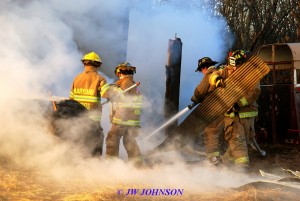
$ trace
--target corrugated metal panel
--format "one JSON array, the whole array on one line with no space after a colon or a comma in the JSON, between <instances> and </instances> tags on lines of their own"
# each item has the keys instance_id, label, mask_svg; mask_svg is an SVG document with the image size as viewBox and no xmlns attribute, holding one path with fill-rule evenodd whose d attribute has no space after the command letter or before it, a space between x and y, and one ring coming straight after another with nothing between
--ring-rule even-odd
<instances>
[{"instance_id":1,"label":"corrugated metal panel","mask_svg":"<svg viewBox=\"0 0 300 201\"><path fill-rule=\"evenodd\" d=\"M249 90L253 88L270 70L263 60L256 56L253 56L225 81L226 87L224 88L218 88L208 95L202 103L198 105L174 131L173 130L174 134L169 137L156 148L156 150L168 150L185 146L188 140L194 136L199 134L206 127L211 123L222 115Z\"/></svg>"}]
</instances>

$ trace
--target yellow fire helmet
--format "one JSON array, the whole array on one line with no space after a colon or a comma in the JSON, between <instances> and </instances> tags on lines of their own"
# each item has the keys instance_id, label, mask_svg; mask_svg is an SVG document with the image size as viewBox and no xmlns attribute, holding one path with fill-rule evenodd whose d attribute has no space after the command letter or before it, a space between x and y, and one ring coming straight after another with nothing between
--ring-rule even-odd
<instances>
[{"instance_id":1,"label":"yellow fire helmet","mask_svg":"<svg viewBox=\"0 0 300 201\"><path fill-rule=\"evenodd\" d=\"M101 59L95 52L92 52L85 54L82 59L83 60L81 60L84 65L91 65L96 67L100 67L102 63Z\"/></svg>"},{"instance_id":2,"label":"yellow fire helmet","mask_svg":"<svg viewBox=\"0 0 300 201\"><path fill-rule=\"evenodd\" d=\"M136 73L136 67L132 66L130 63L126 62L122 63L120 63L115 69L115 74L118 76L119 73L126 75L134 75L132 74Z\"/></svg>"}]
</instances>

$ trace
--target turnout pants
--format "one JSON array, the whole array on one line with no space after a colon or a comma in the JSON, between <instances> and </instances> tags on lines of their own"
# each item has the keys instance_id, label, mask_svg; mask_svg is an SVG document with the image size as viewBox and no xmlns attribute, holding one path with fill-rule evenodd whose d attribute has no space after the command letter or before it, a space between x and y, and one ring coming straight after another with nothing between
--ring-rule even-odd
<instances>
[{"instance_id":1,"label":"turnout pants","mask_svg":"<svg viewBox=\"0 0 300 201\"><path fill-rule=\"evenodd\" d=\"M90 128L90 133L89 131L90 138L86 138L86 144L91 147L92 150L91 151L92 156L101 156L103 152L103 144L104 138L103 129L100 124L99 122L95 121L94 120Z\"/></svg>"},{"instance_id":2,"label":"turnout pants","mask_svg":"<svg viewBox=\"0 0 300 201\"><path fill-rule=\"evenodd\" d=\"M119 147L121 138L123 137L123 144L128 155L128 159L131 160L137 160L141 158L140 148L139 147L137 143L136 138L138 136L140 127L128 126L121 125L115 124L113 122L111 129L108 133L106 140L106 155L109 157L119 157Z\"/></svg>"},{"instance_id":3,"label":"turnout pants","mask_svg":"<svg viewBox=\"0 0 300 201\"><path fill-rule=\"evenodd\" d=\"M251 139L255 137L255 126L254 128L255 121L255 117L251 117L249 118L244 118L240 119L241 123L244 127L246 140L247 144L249 144L251 140Z\"/></svg>"},{"instance_id":4,"label":"turnout pants","mask_svg":"<svg viewBox=\"0 0 300 201\"><path fill-rule=\"evenodd\" d=\"M247 145L245 137L244 127L243 126L240 122L240 118L237 116L233 117L225 116L224 119L224 137L227 142L228 142L229 146L225 154L224 155L224 159L226 159L232 161L235 165L242 166L249 166L249 161Z\"/></svg>"},{"instance_id":5,"label":"turnout pants","mask_svg":"<svg viewBox=\"0 0 300 201\"><path fill-rule=\"evenodd\" d=\"M223 131L224 127L224 117L222 116L216 120L208 126L205 128L204 133L205 146L207 158L209 159L215 156L215 157L220 156L220 146L219 148L220 143L221 135Z\"/></svg>"}]
</instances>

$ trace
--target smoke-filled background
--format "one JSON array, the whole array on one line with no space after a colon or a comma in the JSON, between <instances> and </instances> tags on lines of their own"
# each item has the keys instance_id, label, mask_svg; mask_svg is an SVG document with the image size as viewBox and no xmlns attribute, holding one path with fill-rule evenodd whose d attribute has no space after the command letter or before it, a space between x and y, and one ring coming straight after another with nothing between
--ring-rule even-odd
<instances>
[{"instance_id":1,"label":"smoke-filled background","mask_svg":"<svg viewBox=\"0 0 300 201\"><path fill-rule=\"evenodd\" d=\"M154 141L144 141L143 138L163 122L163 107L165 87L165 69L168 40L174 38L176 33L183 43L180 98L180 110L190 104L190 99L196 86L200 82L202 75L194 72L199 58L208 56L220 62L229 47L226 48L224 35L226 24L223 19L213 17L211 8L200 0L145 0L141 1L109 0L79 0L75 2L70 0L61 1L57 0L2 0L0 4L1 39L0 54L0 89L1 93L0 106L1 113L0 148L0 154L9 157L19 164L25 167L38 169L58 179L64 179L73 177L110 183L134 183L186 187L194 188L199 190L199 186L214 184L221 186L233 186L241 183L226 183L233 178L225 172L219 172L201 167L195 167L189 170L181 163L172 166L168 165L150 170L145 174L120 161L113 162L96 159L86 159L82 156L80 147L73 147L54 138L48 128L47 115L43 112L45 108L45 102L50 102L49 92L56 96L63 97L68 97L73 78L83 69L80 59L86 52L95 51L100 55L103 65L100 70L110 83L115 79L113 72L116 65L121 62L127 61L137 67L137 73L134 80L141 82L140 89L143 93L145 102L143 110L142 127L139 142L143 153L148 149L156 145ZM108 107L104 107L102 125L106 134L110 127L108 116ZM84 131L85 123L78 121L75 126L81 126ZM121 158L126 160L125 150L121 148ZM214 179L215 175L219 178L216 184Z\"/></svg>"}]
</instances>

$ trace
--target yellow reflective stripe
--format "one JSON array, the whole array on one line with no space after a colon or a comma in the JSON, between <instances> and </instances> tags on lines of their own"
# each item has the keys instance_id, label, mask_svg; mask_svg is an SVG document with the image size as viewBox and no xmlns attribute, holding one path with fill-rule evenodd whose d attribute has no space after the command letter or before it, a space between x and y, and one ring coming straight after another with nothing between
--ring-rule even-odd
<instances>
[{"instance_id":1,"label":"yellow reflective stripe","mask_svg":"<svg viewBox=\"0 0 300 201\"><path fill-rule=\"evenodd\" d=\"M241 164L248 164L249 162L249 158L247 157L242 157L237 159L234 161L235 166L236 165Z\"/></svg>"},{"instance_id":2,"label":"yellow reflective stripe","mask_svg":"<svg viewBox=\"0 0 300 201\"><path fill-rule=\"evenodd\" d=\"M74 99L74 94L71 90L70 94L70 98L73 99Z\"/></svg>"},{"instance_id":3,"label":"yellow reflective stripe","mask_svg":"<svg viewBox=\"0 0 300 201\"><path fill-rule=\"evenodd\" d=\"M134 113L136 114L134 115L140 115L141 113L141 109L135 109Z\"/></svg>"},{"instance_id":4,"label":"yellow reflective stripe","mask_svg":"<svg viewBox=\"0 0 300 201\"><path fill-rule=\"evenodd\" d=\"M125 108L142 108L142 104L140 103L120 103L119 101L118 106L118 107Z\"/></svg>"},{"instance_id":5,"label":"yellow reflective stripe","mask_svg":"<svg viewBox=\"0 0 300 201\"><path fill-rule=\"evenodd\" d=\"M138 102L142 102L143 97L140 95L139 96L135 96L133 97L133 101Z\"/></svg>"},{"instance_id":6,"label":"yellow reflective stripe","mask_svg":"<svg viewBox=\"0 0 300 201\"><path fill-rule=\"evenodd\" d=\"M258 111L250 111L246 112L239 112L239 117L242 118L247 118L254 117L258 116Z\"/></svg>"},{"instance_id":7,"label":"yellow reflective stripe","mask_svg":"<svg viewBox=\"0 0 300 201\"><path fill-rule=\"evenodd\" d=\"M132 157L131 162L136 163L143 162L143 157L142 156L138 156L133 158Z\"/></svg>"},{"instance_id":8,"label":"yellow reflective stripe","mask_svg":"<svg viewBox=\"0 0 300 201\"><path fill-rule=\"evenodd\" d=\"M101 88L101 90L100 95L103 96L103 95L110 87L110 85L106 83L107 84L104 84Z\"/></svg>"},{"instance_id":9,"label":"yellow reflective stripe","mask_svg":"<svg viewBox=\"0 0 300 201\"><path fill-rule=\"evenodd\" d=\"M117 118L114 117L112 122L116 124L131 126L138 126L140 125L140 121L138 120L129 120L125 121L121 119Z\"/></svg>"},{"instance_id":10,"label":"yellow reflective stripe","mask_svg":"<svg viewBox=\"0 0 300 201\"><path fill-rule=\"evenodd\" d=\"M72 96L74 97L74 100L81 102L88 102L95 103L100 102L101 98L99 97L91 96L77 95Z\"/></svg>"},{"instance_id":11,"label":"yellow reflective stripe","mask_svg":"<svg viewBox=\"0 0 300 201\"><path fill-rule=\"evenodd\" d=\"M220 152L211 152L213 153L208 153L206 154L207 158L210 158L216 156L214 157L219 156L220 156Z\"/></svg>"},{"instance_id":12,"label":"yellow reflective stripe","mask_svg":"<svg viewBox=\"0 0 300 201\"><path fill-rule=\"evenodd\" d=\"M249 105L247 99L244 97L243 96L240 100L240 102L241 102L243 106L245 106Z\"/></svg>"},{"instance_id":13,"label":"yellow reflective stripe","mask_svg":"<svg viewBox=\"0 0 300 201\"><path fill-rule=\"evenodd\" d=\"M142 108L142 96L135 96L131 99L133 99L133 102L127 102L129 101L123 102L118 102L118 107L123 108L131 108L138 109Z\"/></svg>"},{"instance_id":14,"label":"yellow reflective stripe","mask_svg":"<svg viewBox=\"0 0 300 201\"><path fill-rule=\"evenodd\" d=\"M117 91L120 93L124 92L123 91L121 88L117 88L116 92Z\"/></svg>"},{"instance_id":15,"label":"yellow reflective stripe","mask_svg":"<svg viewBox=\"0 0 300 201\"><path fill-rule=\"evenodd\" d=\"M233 118L234 116L235 118L235 113L233 112L229 114L227 113L225 113L225 116Z\"/></svg>"}]
</instances>

